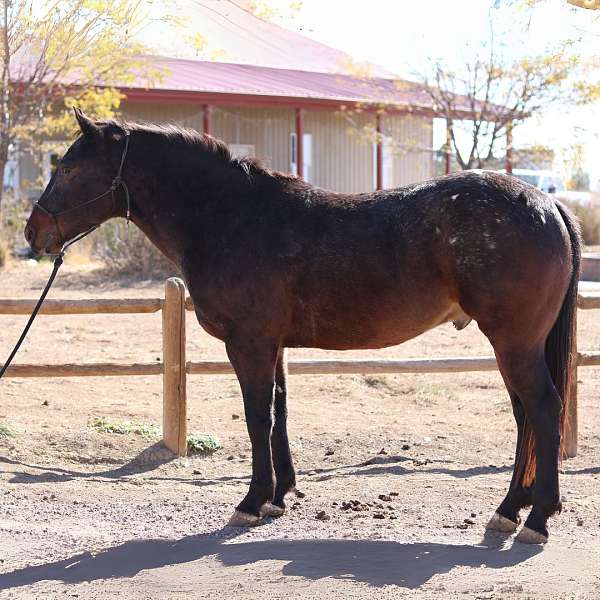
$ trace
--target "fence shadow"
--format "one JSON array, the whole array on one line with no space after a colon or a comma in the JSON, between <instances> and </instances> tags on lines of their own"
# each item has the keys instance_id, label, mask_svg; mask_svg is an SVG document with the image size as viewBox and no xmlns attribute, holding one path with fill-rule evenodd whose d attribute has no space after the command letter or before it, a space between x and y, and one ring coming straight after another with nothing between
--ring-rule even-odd
<instances>
[{"instance_id":1,"label":"fence shadow","mask_svg":"<svg viewBox=\"0 0 600 600\"><path fill-rule=\"evenodd\" d=\"M42 471L38 473L19 471L13 472L9 483L57 483L80 479L88 479L96 482L101 478L117 479L128 476L152 471L162 465L174 460L176 456L165 447L161 441L145 449L127 463L105 471L80 471L56 467L34 465L0 456L0 463L14 465Z\"/></svg>"},{"instance_id":2,"label":"fence shadow","mask_svg":"<svg viewBox=\"0 0 600 600\"><path fill-rule=\"evenodd\" d=\"M80 479L99 481L103 479L118 479L137 474L150 473L160 466L173 460L177 457L159 442L147 448L127 463L114 468L102 471L82 471L63 468L34 465L0 456L0 463L15 465L41 471L36 473L21 471L14 471L8 483L60 483ZM394 475L399 476L419 473L448 475L459 479L496 473L508 472L512 470L512 465L492 466L477 466L455 469L439 466L419 468L404 467L401 463L413 463L413 458L397 455L376 457L359 463L347 465L338 465L325 468L309 469L298 469L297 474L301 476L313 474L312 481L326 481L333 478L359 476ZM155 481L177 481L199 487L235 482L246 484L250 477L249 471L242 474L210 478L159 476L153 476L148 479Z\"/></svg>"},{"instance_id":3,"label":"fence shadow","mask_svg":"<svg viewBox=\"0 0 600 600\"><path fill-rule=\"evenodd\" d=\"M512 472L513 465L483 465L453 469L449 467L441 466L414 468L402 465L401 463L414 463L413 459L408 456L393 456L378 457L357 463L346 465L337 465L325 468L306 469L297 469L297 476L311 475L311 481L324 482L335 478L385 475L402 476L416 473L433 475L439 474L461 479L492 474ZM247 483L250 477L250 466L245 474L200 479L191 477L153 476L149 479L156 481L175 481L199 487L215 485L234 482ZM436 461L436 463L447 463L451 461Z\"/></svg>"},{"instance_id":4,"label":"fence shadow","mask_svg":"<svg viewBox=\"0 0 600 600\"><path fill-rule=\"evenodd\" d=\"M60 581L64 583L79 583L110 579L135 577L139 572L192 562L213 555L226 567L251 565L259 561L285 561L283 568L277 563L272 566L277 575L299 577L309 580L325 578L342 578L364 583L374 587L393 585L406 588L417 588L437 574L445 573L458 566L497 568L512 567L527 560L542 551L541 547L514 543L510 548L506 546L506 538L493 534L486 535L480 544L402 543L391 541L336 539L326 540L269 540L229 543L240 534L239 530L226 528L218 532L184 537L178 540L150 539L129 541L95 554L84 552L62 560L23 568L0 575L0 590L23 587L42 581Z\"/></svg>"}]
</instances>

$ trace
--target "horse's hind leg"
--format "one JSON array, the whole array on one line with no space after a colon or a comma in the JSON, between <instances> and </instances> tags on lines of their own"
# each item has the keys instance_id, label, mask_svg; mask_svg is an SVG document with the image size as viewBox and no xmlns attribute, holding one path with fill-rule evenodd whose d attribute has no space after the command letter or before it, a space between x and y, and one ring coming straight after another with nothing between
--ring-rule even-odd
<instances>
[{"instance_id":1,"label":"horse's hind leg","mask_svg":"<svg viewBox=\"0 0 600 600\"><path fill-rule=\"evenodd\" d=\"M558 473L558 461L559 457L561 400L556 390L546 363L543 347L529 351L515 350L496 351L500 368L508 386L518 395L524 410L523 431L522 435L526 435L526 424L531 427L534 439L536 467L531 499L533 506L524 526L516 539L529 543L546 543L548 536L546 524L549 517L561 508L560 503ZM522 439L520 451L525 450Z\"/></svg>"},{"instance_id":2,"label":"horse's hind leg","mask_svg":"<svg viewBox=\"0 0 600 600\"><path fill-rule=\"evenodd\" d=\"M285 504L284 500L287 493L295 488L295 472L288 439L287 428L287 374L286 351L282 349L278 357L275 376L274 425L271 442L273 462L276 478L276 484L273 504L285 510Z\"/></svg>"},{"instance_id":3,"label":"horse's hind leg","mask_svg":"<svg viewBox=\"0 0 600 600\"><path fill-rule=\"evenodd\" d=\"M523 508L532 504L531 488L523 486L524 471L520 459L523 448L525 430L525 412L522 404L517 394L509 390L513 413L517 426L517 441L515 455L515 462L511 482L506 496L487 525L488 529L511 533L515 531L520 521L519 512Z\"/></svg>"}]
</instances>

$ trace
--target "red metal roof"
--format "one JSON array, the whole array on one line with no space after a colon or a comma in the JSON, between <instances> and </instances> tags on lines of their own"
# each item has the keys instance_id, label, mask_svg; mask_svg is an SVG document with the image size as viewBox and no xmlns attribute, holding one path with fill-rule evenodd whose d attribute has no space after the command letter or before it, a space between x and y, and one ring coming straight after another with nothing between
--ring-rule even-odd
<instances>
[{"instance_id":1,"label":"red metal roof","mask_svg":"<svg viewBox=\"0 0 600 600\"><path fill-rule=\"evenodd\" d=\"M163 75L160 80L152 82L151 86L136 85L123 89L130 99L141 99L161 92L160 96L166 99L170 95L182 99L187 98L202 102L201 96L214 99L233 97L251 97L265 101L297 101L301 104L330 103L335 105L378 104L395 105L399 108L432 110L432 102L426 92L416 83L382 78L362 78L349 75L274 68L261 66L158 57L150 57L152 66L158 68Z\"/></svg>"}]
</instances>

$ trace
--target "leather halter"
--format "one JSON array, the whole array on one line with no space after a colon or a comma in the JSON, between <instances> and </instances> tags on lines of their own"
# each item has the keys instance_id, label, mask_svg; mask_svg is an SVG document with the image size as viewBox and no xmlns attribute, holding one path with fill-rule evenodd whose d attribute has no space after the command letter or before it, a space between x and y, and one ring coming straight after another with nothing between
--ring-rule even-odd
<instances>
[{"instance_id":1,"label":"leather halter","mask_svg":"<svg viewBox=\"0 0 600 600\"><path fill-rule=\"evenodd\" d=\"M66 240L63 236L59 224L59 217L91 204L111 193L113 204L113 210L116 205L115 192L120 186L125 193L126 203L126 218L128 223L130 220L130 194L126 183L122 176L123 169L129 146L130 132L124 129L125 143L118 170L108 190L89 200L77 205L58 212L52 212L38 202L40 201L35 202L34 209L38 209L50 217L52 220L55 233L52 237L63 246L71 244L69 242L78 240L87 235L100 226L96 225L71 240Z\"/></svg>"}]
</instances>

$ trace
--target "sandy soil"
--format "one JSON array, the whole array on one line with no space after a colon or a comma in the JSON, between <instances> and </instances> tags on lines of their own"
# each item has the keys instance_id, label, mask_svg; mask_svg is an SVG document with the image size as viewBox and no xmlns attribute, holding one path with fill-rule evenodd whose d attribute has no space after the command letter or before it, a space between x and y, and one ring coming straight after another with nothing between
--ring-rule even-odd
<instances>
[{"instance_id":1,"label":"sandy soil","mask_svg":"<svg viewBox=\"0 0 600 600\"><path fill-rule=\"evenodd\" d=\"M224 447L212 456L172 460L155 439L97 432L89 425L92 417L161 423L161 377L4 380L0 385L0 421L11 423L17 435L0 439L0 598L364 598L597 599L600 595L600 410L597 399L600 371L588 368L579 370L580 456L563 463L564 512L551 520L551 541L545 548L524 546L507 537L484 535L484 525L505 493L510 476L515 431L508 399L498 374L292 377L290 384L290 432L303 498L291 498L287 516L246 532L223 527L249 482L250 454L237 383L233 377L189 377L190 430L216 434ZM157 360L161 353L160 315L39 317L18 362L118 361ZM76 298L161 296L161 283L110 280L91 267L65 266L50 297ZM444 326L402 346L369 354L384 357L409 357L490 354L489 345L473 323L461 333ZM19 266L0 273L0 297L36 297L49 273L49 265ZM188 358L224 357L224 346L204 333L189 314ZM600 320L594 311L579 312L580 349L595 349L600 344ZM7 354L26 318L0 316L0 350ZM308 357L326 354L304 349L291 355ZM343 509L352 500L360 510Z\"/></svg>"}]
</instances>

